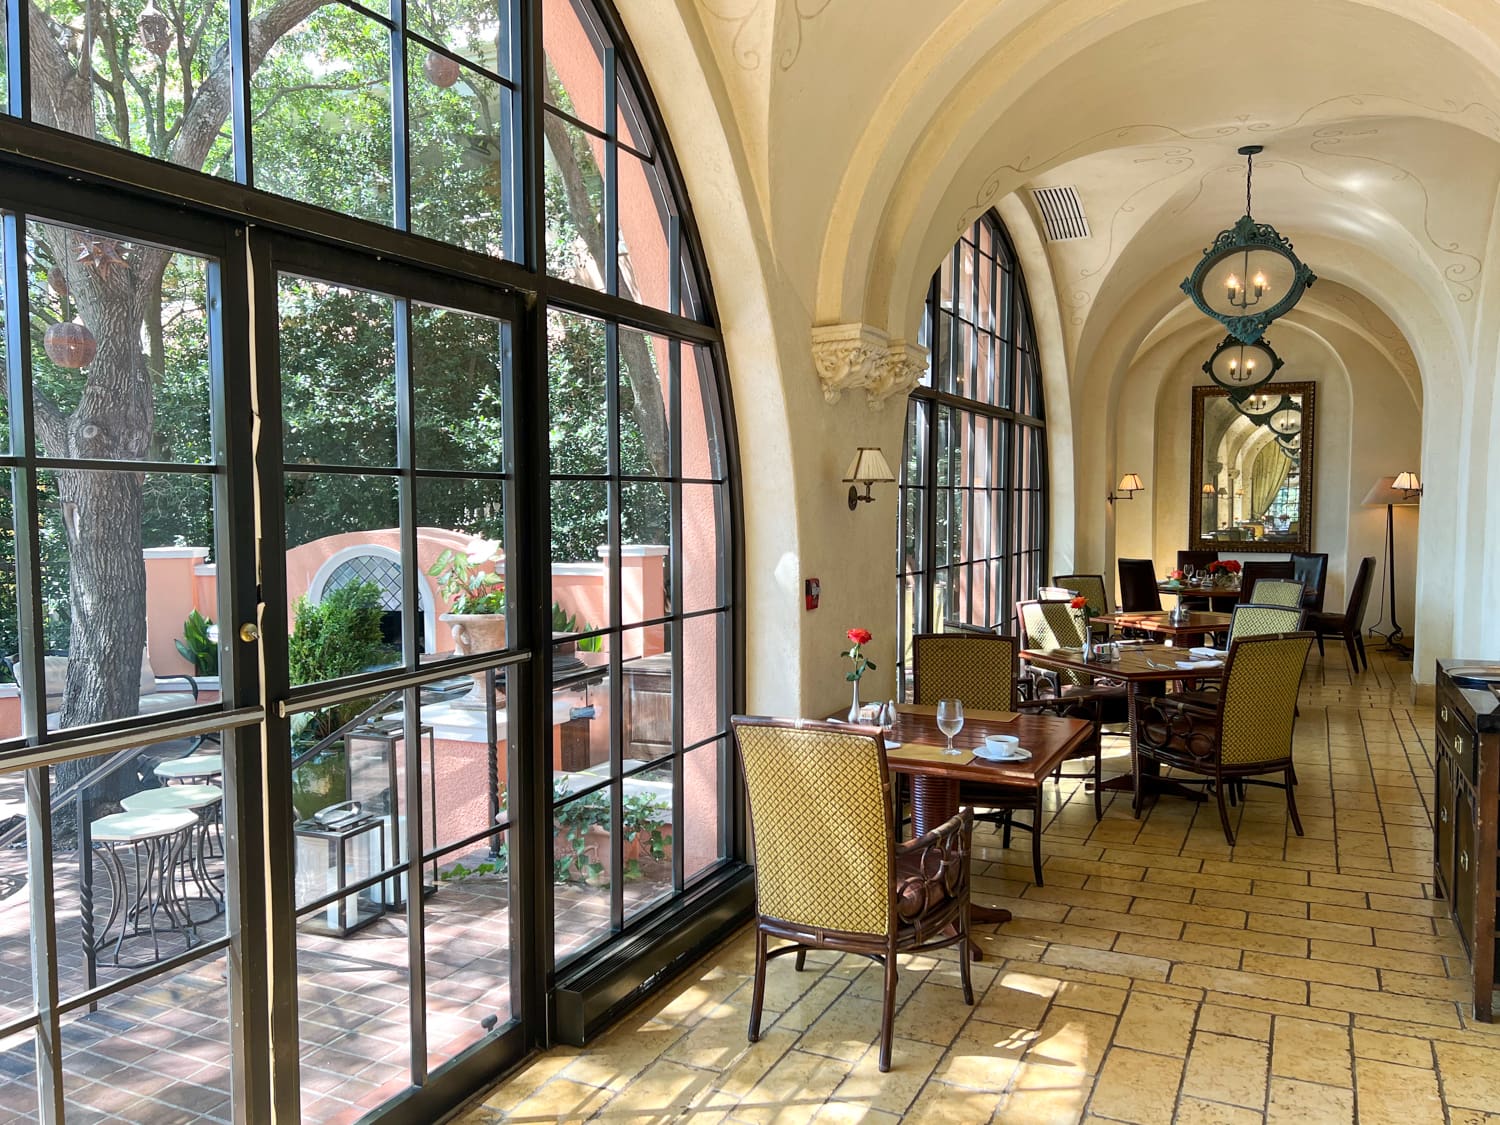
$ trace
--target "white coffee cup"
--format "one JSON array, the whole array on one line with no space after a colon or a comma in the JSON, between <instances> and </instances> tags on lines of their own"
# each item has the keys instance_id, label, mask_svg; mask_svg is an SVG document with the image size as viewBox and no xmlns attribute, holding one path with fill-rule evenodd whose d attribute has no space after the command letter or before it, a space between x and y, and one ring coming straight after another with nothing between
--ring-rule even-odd
<instances>
[{"instance_id":1,"label":"white coffee cup","mask_svg":"<svg viewBox=\"0 0 1500 1125\"><path fill-rule=\"evenodd\" d=\"M1019 738L1015 736L995 734L986 736L985 741L986 749L989 754L1004 757L1014 757L1019 749Z\"/></svg>"}]
</instances>

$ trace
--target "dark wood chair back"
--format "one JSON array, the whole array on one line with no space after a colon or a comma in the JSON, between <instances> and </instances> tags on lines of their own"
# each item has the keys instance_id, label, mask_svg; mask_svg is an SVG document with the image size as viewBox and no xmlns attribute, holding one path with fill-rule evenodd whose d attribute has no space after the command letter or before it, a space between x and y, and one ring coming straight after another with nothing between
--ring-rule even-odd
<instances>
[{"instance_id":1,"label":"dark wood chair back","mask_svg":"<svg viewBox=\"0 0 1500 1125\"><path fill-rule=\"evenodd\" d=\"M1157 612L1162 608L1154 563L1151 559L1121 558L1118 562L1120 593L1119 607L1122 612Z\"/></svg>"},{"instance_id":2,"label":"dark wood chair back","mask_svg":"<svg viewBox=\"0 0 1500 1125\"><path fill-rule=\"evenodd\" d=\"M1177 555L1177 569L1184 569L1189 564L1199 571L1205 570L1208 564L1219 559L1219 550L1178 550Z\"/></svg>"},{"instance_id":3,"label":"dark wood chair back","mask_svg":"<svg viewBox=\"0 0 1500 1125\"><path fill-rule=\"evenodd\" d=\"M1276 561L1251 560L1243 564L1240 580L1240 594L1237 600L1240 604L1250 603L1256 581L1269 578L1290 580L1294 578L1294 566L1292 560Z\"/></svg>"},{"instance_id":4,"label":"dark wood chair back","mask_svg":"<svg viewBox=\"0 0 1500 1125\"><path fill-rule=\"evenodd\" d=\"M1375 565L1375 559L1369 556L1362 558L1354 582L1351 587L1345 614L1346 629L1357 636L1362 630L1371 591L1373 570Z\"/></svg>"},{"instance_id":5,"label":"dark wood chair back","mask_svg":"<svg viewBox=\"0 0 1500 1125\"><path fill-rule=\"evenodd\" d=\"M1329 555L1325 553L1292 554L1293 577L1304 585L1303 609L1315 612L1323 610Z\"/></svg>"}]
</instances>

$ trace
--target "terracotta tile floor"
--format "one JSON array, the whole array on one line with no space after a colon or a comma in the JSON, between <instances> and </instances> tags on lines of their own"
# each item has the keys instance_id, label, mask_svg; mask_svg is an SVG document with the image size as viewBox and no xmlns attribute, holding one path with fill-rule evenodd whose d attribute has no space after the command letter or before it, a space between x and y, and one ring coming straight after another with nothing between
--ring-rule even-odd
<instances>
[{"instance_id":1,"label":"terracotta tile floor","mask_svg":"<svg viewBox=\"0 0 1500 1125\"><path fill-rule=\"evenodd\" d=\"M905 959L900 980L893 1069L882 1076L875 1067L881 974L867 959L813 953L801 975L785 959L771 964L762 1042L745 1042L753 948L748 929L709 955L680 981L586 1049L556 1048L538 1057L456 1117L459 1122L613 1120L712 1122L829 1120L1053 1123L1083 1121L1233 1125L1266 1121L1500 1125L1500 1027L1474 1023L1466 1010L1467 964L1430 883L1431 709L1411 707L1402 688L1411 667L1372 651L1372 670L1351 680L1343 656L1331 647L1326 661L1313 654L1304 685L1296 747L1305 838L1292 835L1278 791L1252 790L1248 804L1234 811L1239 846L1226 847L1212 806L1165 799L1137 822L1119 795L1096 825L1085 793L1061 789L1045 839L1045 887L1032 886L1024 833L1007 852L987 829L976 838L976 892L1015 911L1013 923L979 929L987 960L975 967L976 1007L964 1006L953 955Z\"/></svg>"}]
</instances>

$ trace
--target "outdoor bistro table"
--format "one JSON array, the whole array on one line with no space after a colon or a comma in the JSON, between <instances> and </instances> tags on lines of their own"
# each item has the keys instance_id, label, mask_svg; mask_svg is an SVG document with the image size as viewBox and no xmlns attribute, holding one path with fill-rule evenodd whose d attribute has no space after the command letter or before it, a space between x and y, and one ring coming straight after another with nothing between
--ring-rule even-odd
<instances>
[{"instance_id":1,"label":"outdoor bistro table","mask_svg":"<svg viewBox=\"0 0 1500 1125\"><path fill-rule=\"evenodd\" d=\"M91 835L103 857L111 886L110 914L102 928L95 949L102 950L108 943L115 924L119 922L119 934L114 943L113 964L121 965L121 950L128 937L151 936L153 961L161 961L159 937L162 932L180 932L188 949L195 943L195 927L176 891L175 873L200 822L197 813L184 809L147 812L126 812L105 816L90 823ZM132 863L128 873L124 857L127 853ZM165 924L158 923L158 913Z\"/></svg>"},{"instance_id":2,"label":"outdoor bistro table","mask_svg":"<svg viewBox=\"0 0 1500 1125\"><path fill-rule=\"evenodd\" d=\"M946 737L937 728L935 706L898 705L894 728L883 732L888 743L900 743L887 751L888 768L911 777L914 834L918 836L941 825L959 811L959 787L962 780L1010 788L1034 798L1032 842L1034 867L1040 868L1041 808L1045 779L1092 735L1092 725L1084 720L1038 715L965 709L964 726L952 741L966 752L952 755L945 753ZM990 734L1014 735L1033 756L1025 762L992 762L975 756L972 751ZM1010 911L971 903L971 917L977 922L1002 923L1010 920Z\"/></svg>"},{"instance_id":3,"label":"outdoor bistro table","mask_svg":"<svg viewBox=\"0 0 1500 1125\"><path fill-rule=\"evenodd\" d=\"M1168 612L1134 613L1116 611L1095 616L1092 620L1122 628L1126 628L1168 638L1175 642L1185 639L1201 638L1205 635L1228 631L1232 621L1232 615L1227 613L1207 612L1191 612L1183 622L1173 622Z\"/></svg>"},{"instance_id":4,"label":"outdoor bistro table","mask_svg":"<svg viewBox=\"0 0 1500 1125\"><path fill-rule=\"evenodd\" d=\"M1022 650L1018 656L1024 662L1058 670L1077 671L1124 682L1127 688L1132 774L1111 779L1102 786L1111 790L1133 791L1137 777L1155 793L1165 793L1203 801L1203 793L1159 776L1159 764L1150 762L1150 772L1144 772L1137 750L1137 704L1140 688L1144 685L1150 690L1160 691L1164 682L1217 679L1222 676L1223 663L1184 659L1187 652L1183 648L1152 644L1123 644L1119 661L1101 662L1096 660L1085 662L1080 649ZM1200 665L1189 668L1179 667L1179 662Z\"/></svg>"},{"instance_id":5,"label":"outdoor bistro table","mask_svg":"<svg viewBox=\"0 0 1500 1125\"><path fill-rule=\"evenodd\" d=\"M224 908L223 893L208 869L207 860L211 854L210 831L218 827L223 791L219 786L204 784L183 784L144 790L121 799L122 808L127 812L142 813L183 810L193 812L198 818L190 853L179 867L182 902L193 897L208 902L214 907L211 916L217 916ZM187 880L190 875L199 892L196 896L188 895Z\"/></svg>"}]
</instances>

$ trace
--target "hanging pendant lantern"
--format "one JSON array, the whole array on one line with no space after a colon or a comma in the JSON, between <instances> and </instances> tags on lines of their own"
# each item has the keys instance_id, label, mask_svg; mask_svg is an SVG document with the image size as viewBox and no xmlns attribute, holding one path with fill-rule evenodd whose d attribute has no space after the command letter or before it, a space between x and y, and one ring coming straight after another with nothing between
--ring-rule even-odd
<instances>
[{"instance_id":1,"label":"hanging pendant lantern","mask_svg":"<svg viewBox=\"0 0 1500 1125\"><path fill-rule=\"evenodd\" d=\"M1267 394L1231 395L1231 401L1239 412L1257 425L1267 427L1279 441L1297 438L1301 433L1303 411L1300 401L1284 393L1274 400Z\"/></svg>"},{"instance_id":2,"label":"hanging pendant lantern","mask_svg":"<svg viewBox=\"0 0 1500 1125\"><path fill-rule=\"evenodd\" d=\"M60 266L55 266L47 272L46 278L48 286L59 299L66 299L69 294L69 288L65 273Z\"/></svg>"},{"instance_id":3,"label":"hanging pendant lantern","mask_svg":"<svg viewBox=\"0 0 1500 1125\"><path fill-rule=\"evenodd\" d=\"M168 19L155 7L154 0L148 0L147 6L137 19L137 32L142 46L160 60L164 60L171 46L172 30Z\"/></svg>"},{"instance_id":4,"label":"hanging pendant lantern","mask_svg":"<svg viewBox=\"0 0 1500 1125\"><path fill-rule=\"evenodd\" d=\"M1249 344L1227 335L1202 368L1215 384L1233 392L1253 391L1267 383L1284 364L1264 338Z\"/></svg>"},{"instance_id":5,"label":"hanging pendant lantern","mask_svg":"<svg viewBox=\"0 0 1500 1125\"><path fill-rule=\"evenodd\" d=\"M59 366L72 369L82 368L94 360L98 349L97 341L91 330L84 324L74 321L52 324L46 329L43 342L44 350L50 360Z\"/></svg>"},{"instance_id":6,"label":"hanging pendant lantern","mask_svg":"<svg viewBox=\"0 0 1500 1125\"><path fill-rule=\"evenodd\" d=\"M422 64L423 75L434 85L443 89L448 89L456 83L461 75L460 63L448 56L435 51L429 51Z\"/></svg>"},{"instance_id":7,"label":"hanging pendant lantern","mask_svg":"<svg viewBox=\"0 0 1500 1125\"><path fill-rule=\"evenodd\" d=\"M1316 278L1312 271L1294 255L1292 243L1268 224L1256 223L1251 214L1251 187L1254 156L1262 151L1262 146L1250 145L1237 150L1247 159L1245 214L1230 228L1220 232L1181 287L1203 313L1221 322L1232 336L1248 345L1257 341L1270 323L1292 309Z\"/></svg>"}]
</instances>

